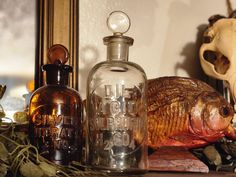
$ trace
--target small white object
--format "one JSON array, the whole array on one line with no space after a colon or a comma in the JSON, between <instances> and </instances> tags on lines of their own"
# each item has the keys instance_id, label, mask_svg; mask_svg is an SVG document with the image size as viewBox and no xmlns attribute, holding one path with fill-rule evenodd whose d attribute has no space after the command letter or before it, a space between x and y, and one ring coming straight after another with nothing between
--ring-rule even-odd
<instances>
[{"instance_id":1,"label":"small white object","mask_svg":"<svg viewBox=\"0 0 236 177\"><path fill-rule=\"evenodd\" d=\"M121 35L125 33L129 30L131 24L128 15L121 11L115 11L113 12L109 15L109 16L107 20L107 25L110 30L111 31L115 34L119 34Z\"/></svg>"}]
</instances>

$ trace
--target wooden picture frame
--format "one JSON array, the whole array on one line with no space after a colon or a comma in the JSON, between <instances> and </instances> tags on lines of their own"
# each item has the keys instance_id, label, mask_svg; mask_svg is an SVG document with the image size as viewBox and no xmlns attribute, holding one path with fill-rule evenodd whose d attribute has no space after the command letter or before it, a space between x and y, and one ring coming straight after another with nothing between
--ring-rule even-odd
<instances>
[{"instance_id":1,"label":"wooden picture frame","mask_svg":"<svg viewBox=\"0 0 236 177\"><path fill-rule=\"evenodd\" d=\"M73 68L73 72L69 80L69 85L74 89L78 90L78 75L79 65L78 61L79 39L79 0L37 0L37 28L36 26L37 31L36 40L37 40L36 47L35 70L35 89L39 88L40 86L44 85L45 81L45 77L41 70L41 66L47 63L47 52L49 47L55 44L61 44L65 46L68 50L70 54L69 60L67 64L71 65Z\"/></svg>"}]
</instances>

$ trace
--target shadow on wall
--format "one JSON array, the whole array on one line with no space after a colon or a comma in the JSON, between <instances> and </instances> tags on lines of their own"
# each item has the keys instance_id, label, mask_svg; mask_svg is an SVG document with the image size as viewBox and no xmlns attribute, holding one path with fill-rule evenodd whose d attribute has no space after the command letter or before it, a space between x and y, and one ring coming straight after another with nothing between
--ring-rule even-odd
<instances>
[{"instance_id":1,"label":"shadow on wall","mask_svg":"<svg viewBox=\"0 0 236 177\"><path fill-rule=\"evenodd\" d=\"M133 37L136 36L136 38L134 38L134 44L136 48L139 48L143 46L147 47L151 45L153 43L154 37L153 39L153 34L156 33L155 28L156 22L159 21L158 17L155 13L158 9L158 7L157 0L150 0L146 1L142 0L131 1L127 4L128 0L124 0L117 9L124 9L125 13L127 11L128 14L131 20L131 23L130 34L134 34L129 37ZM110 2L112 1L107 1Z\"/></svg>"},{"instance_id":2,"label":"shadow on wall","mask_svg":"<svg viewBox=\"0 0 236 177\"><path fill-rule=\"evenodd\" d=\"M187 3L176 0L171 3L168 13L169 17L169 24L168 28L166 41L162 58L165 58L165 63L164 64L163 70L167 70L167 63L175 62L174 67L175 75L181 75L181 70L190 77L200 79L204 79L205 75L201 67L199 59L199 50L201 43L203 33L206 27L206 24L200 24L199 26L195 27L192 22L196 21L196 16L203 11L207 11L206 7L203 7L202 4L197 1L193 0ZM195 29L197 32L195 40L192 42L186 41L186 45L184 39L192 39L192 36ZM177 61L173 59L173 55L178 55L183 56L183 61ZM173 43L179 48L173 48ZM171 46L174 51L168 51ZM205 21L207 22L207 17Z\"/></svg>"},{"instance_id":3,"label":"shadow on wall","mask_svg":"<svg viewBox=\"0 0 236 177\"><path fill-rule=\"evenodd\" d=\"M80 78L82 79L78 80L81 82L79 84L84 87L80 87L81 90L85 95L86 91L87 83L87 79L89 72L95 64L96 63L98 62L99 54L99 53L96 47L95 47L91 45L87 45L89 46L84 46L80 51L80 62L84 65L82 69L81 67L79 72L80 74ZM85 99L85 97L82 98Z\"/></svg>"},{"instance_id":4,"label":"shadow on wall","mask_svg":"<svg viewBox=\"0 0 236 177\"><path fill-rule=\"evenodd\" d=\"M184 60L181 62L177 62L175 66L175 74L177 75L178 70L180 69L184 70L188 73L189 77L196 78L202 80L204 80L206 76L203 71L200 63L199 54L199 50L202 43L202 40L203 34L207 26L208 25L203 24L198 26L198 32L196 36L196 41L194 42L187 43L183 48L181 54L181 56L184 56Z\"/></svg>"}]
</instances>

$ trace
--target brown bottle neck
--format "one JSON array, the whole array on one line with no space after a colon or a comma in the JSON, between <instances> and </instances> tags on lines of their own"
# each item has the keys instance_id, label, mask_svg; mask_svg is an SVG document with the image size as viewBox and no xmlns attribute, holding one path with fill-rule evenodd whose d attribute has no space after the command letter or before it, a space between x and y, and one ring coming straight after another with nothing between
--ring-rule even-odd
<instances>
[{"instance_id":1,"label":"brown bottle neck","mask_svg":"<svg viewBox=\"0 0 236 177\"><path fill-rule=\"evenodd\" d=\"M63 73L60 71L55 71L53 72L47 72L46 75L46 84L52 85L56 85L67 86L68 84L68 73Z\"/></svg>"},{"instance_id":2,"label":"brown bottle neck","mask_svg":"<svg viewBox=\"0 0 236 177\"><path fill-rule=\"evenodd\" d=\"M72 67L71 67L68 65L62 65L50 64L46 64L48 65L44 65L42 68L43 71L46 71L46 84L50 85L54 85L67 86L68 84L69 76L69 72L72 72Z\"/></svg>"}]
</instances>

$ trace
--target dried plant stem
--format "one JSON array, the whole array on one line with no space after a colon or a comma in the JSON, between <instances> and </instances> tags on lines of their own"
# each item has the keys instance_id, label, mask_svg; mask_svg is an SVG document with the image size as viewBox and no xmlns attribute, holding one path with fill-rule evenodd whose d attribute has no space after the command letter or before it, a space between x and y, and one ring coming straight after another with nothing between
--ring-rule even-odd
<instances>
[{"instance_id":1,"label":"dried plant stem","mask_svg":"<svg viewBox=\"0 0 236 177\"><path fill-rule=\"evenodd\" d=\"M66 177L73 177L71 176L78 177L104 177L109 176L104 173L100 173L96 171L94 171L90 169L86 166L81 165L79 162L72 162L72 164L68 166L64 166L56 164L46 159L40 155L39 156L38 151L36 147L30 144L26 145L22 145L20 144L8 137L3 134L0 134L0 138L1 138L9 142L15 146L15 148L9 154L9 156L11 156L13 160L12 159L11 169L12 169L15 176L16 176L21 166L22 165L30 161L34 163L36 165L38 165L43 162L46 163L56 169L57 173L57 176ZM83 169L85 170L80 170Z\"/></svg>"}]
</instances>

